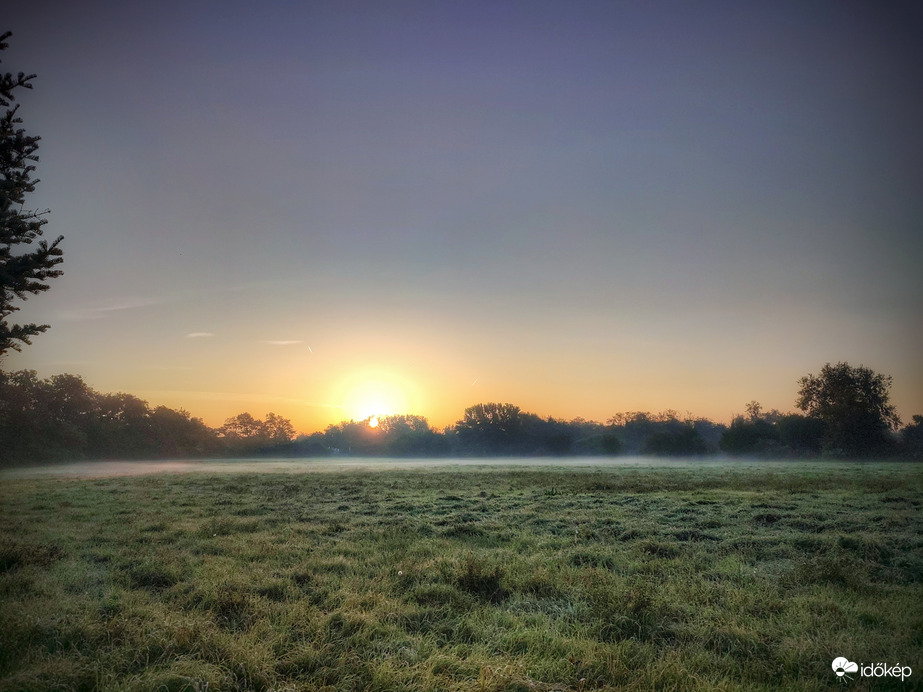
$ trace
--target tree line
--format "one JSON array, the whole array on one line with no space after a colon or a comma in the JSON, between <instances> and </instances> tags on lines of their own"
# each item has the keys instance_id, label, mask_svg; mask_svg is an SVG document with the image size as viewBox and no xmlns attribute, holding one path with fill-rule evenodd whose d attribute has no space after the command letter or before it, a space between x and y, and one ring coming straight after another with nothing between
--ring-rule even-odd
<instances>
[{"instance_id":1,"label":"tree line","mask_svg":"<svg viewBox=\"0 0 923 692\"><path fill-rule=\"evenodd\" d=\"M103 394L92 389L79 376L64 374L41 380L33 370L0 373L0 465L80 459L183 458L234 456L314 456L337 455L407 457L452 456L598 456L637 454L664 456L700 456L721 453L736 455L779 458L832 457L899 457L923 460L923 416L916 415L904 428L888 398L892 378L840 362L799 380L800 388L796 404L801 413L766 411L754 400L727 425L666 410L659 413L638 411L615 414L604 423L577 418L570 421L538 416L510 403L480 403L466 408L461 419L438 431L423 416L405 414L331 424L324 431L298 437L290 421L271 412L262 420L245 412L227 419L224 424L214 429L186 411L151 405L129 393Z\"/></svg>"},{"instance_id":2,"label":"tree line","mask_svg":"<svg viewBox=\"0 0 923 692\"><path fill-rule=\"evenodd\" d=\"M0 465L84 459L188 458L272 453L292 442L296 434L290 421L270 412L264 421L245 413L230 418L220 427L213 429L184 409L175 410L164 406L151 407L146 401L127 393L98 393L77 376L64 373L41 380L32 369L8 373L0 372Z\"/></svg>"}]
</instances>

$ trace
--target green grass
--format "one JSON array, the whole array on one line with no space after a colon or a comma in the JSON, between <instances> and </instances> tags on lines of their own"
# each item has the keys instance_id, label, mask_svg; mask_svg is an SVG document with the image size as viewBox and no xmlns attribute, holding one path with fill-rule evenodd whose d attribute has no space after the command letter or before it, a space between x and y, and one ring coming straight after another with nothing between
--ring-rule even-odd
<instances>
[{"instance_id":1,"label":"green grass","mask_svg":"<svg viewBox=\"0 0 923 692\"><path fill-rule=\"evenodd\" d=\"M313 473L193 474L79 480L50 478L6 480L0 491L0 690L662 690L817 690L843 687L829 665L834 658L911 665L915 674L907 681L853 679L847 689L914 689L923 677L923 467L895 464L792 464L788 466L580 470L488 469Z\"/></svg>"}]
</instances>

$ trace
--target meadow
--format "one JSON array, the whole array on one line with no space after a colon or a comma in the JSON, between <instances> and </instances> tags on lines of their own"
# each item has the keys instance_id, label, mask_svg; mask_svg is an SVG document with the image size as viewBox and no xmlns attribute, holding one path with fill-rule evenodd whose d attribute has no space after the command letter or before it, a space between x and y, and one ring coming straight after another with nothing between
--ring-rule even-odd
<instances>
[{"instance_id":1,"label":"meadow","mask_svg":"<svg viewBox=\"0 0 923 692\"><path fill-rule=\"evenodd\" d=\"M910 679L851 677L845 689L915 689L923 678L923 466L897 463L695 464L610 468L451 467L330 470L310 473L201 472L101 478L5 478L0 496L0 690L471 690L816 690L844 688L830 666L834 658L912 666Z\"/></svg>"}]
</instances>

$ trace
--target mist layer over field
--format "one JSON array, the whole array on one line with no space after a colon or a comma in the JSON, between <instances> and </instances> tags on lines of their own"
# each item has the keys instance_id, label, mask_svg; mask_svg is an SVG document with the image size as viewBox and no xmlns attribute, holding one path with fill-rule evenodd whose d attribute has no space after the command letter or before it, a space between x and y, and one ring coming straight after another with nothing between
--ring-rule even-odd
<instances>
[{"instance_id":1,"label":"mist layer over field","mask_svg":"<svg viewBox=\"0 0 923 692\"><path fill-rule=\"evenodd\" d=\"M869 466L871 462L771 460L727 457L695 458L662 458L647 456L621 456L617 457L500 457L478 458L421 458L407 459L352 457L328 457L273 460L250 458L212 460L84 461L5 469L0 469L0 478L37 478L42 477L95 478L172 473L309 473L353 470L370 472L394 470L463 469L505 467L555 469L679 469L744 469L751 468L773 471L791 470L836 472ZM877 469L890 465L900 469L907 465L901 462L878 462Z\"/></svg>"}]
</instances>

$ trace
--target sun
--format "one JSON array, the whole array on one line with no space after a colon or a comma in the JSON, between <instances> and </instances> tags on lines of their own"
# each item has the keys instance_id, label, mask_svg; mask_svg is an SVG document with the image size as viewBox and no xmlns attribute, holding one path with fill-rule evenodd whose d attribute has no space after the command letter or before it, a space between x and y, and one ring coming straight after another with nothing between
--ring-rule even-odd
<instances>
[{"instance_id":1,"label":"sun","mask_svg":"<svg viewBox=\"0 0 923 692\"><path fill-rule=\"evenodd\" d=\"M370 427L376 427L381 417L408 412L409 403L406 385L397 377L379 373L374 375L369 374L353 377L346 387L342 402L344 413L354 420L368 420Z\"/></svg>"}]
</instances>

